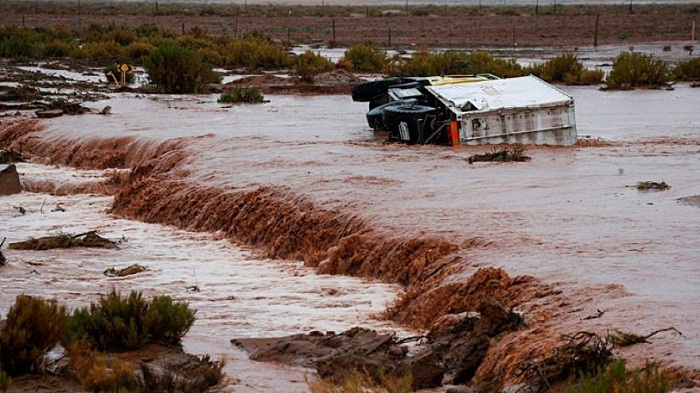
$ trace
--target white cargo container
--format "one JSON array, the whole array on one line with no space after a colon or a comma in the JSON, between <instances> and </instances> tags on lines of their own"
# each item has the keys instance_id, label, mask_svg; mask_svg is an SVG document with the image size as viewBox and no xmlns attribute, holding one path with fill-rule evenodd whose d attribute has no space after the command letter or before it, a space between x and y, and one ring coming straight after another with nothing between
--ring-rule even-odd
<instances>
[{"instance_id":1,"label":"white cargo container","mask_svg":"<svg viewBox=\"0 0 700 393\"><path fill-rule=\"evenodd\" d=\"M471 145L509 143L568 146L576 143L577 137L573 97L533 75L515 78L492 80L480 82L435 86L428 86L424 88L453 113L453 120L458 123L458 143Z\"/></svg>"},{"instance_id":2,"label":"white cargo container","mask_svg":"<svg viewBox=\"0 0 700 393\"><path fill-rule=\"evenodd\" d=\"M370 109L367 113L368 124L375 130L389 131L389 138L410 144L478 145L507 143L567 146L575 144L577 137L573 97L532 75L518 78L501 79L489 74L477 74L463 77L397 78L368 82L357 86L353 91L353 99L357 101L370 101Z\"/></svg>"}]
</instances>

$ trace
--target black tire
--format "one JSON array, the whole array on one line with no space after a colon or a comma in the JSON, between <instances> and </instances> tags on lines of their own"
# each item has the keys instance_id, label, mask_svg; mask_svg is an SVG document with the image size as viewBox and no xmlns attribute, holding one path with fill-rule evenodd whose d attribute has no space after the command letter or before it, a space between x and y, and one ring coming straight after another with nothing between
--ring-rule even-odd
<instances>
[{"instance_id":1,"label":"black tire","mask_svg":"<svg viewBox=\"0 0 700 393\"><path fill-rule=\"evenodd\" d=\"M407 105L415 101L413 98L408 100L404 100L391 102L382 104L374 107L369 110L366 114L367 121L370 128L371 128L375 131L387 131L388 129L384 120L384 109L388 107L393 106Z\"/></svg>"},{"instance_id":2,"label":"black tire","mask_svg":"<svg viewBox=\"0 0 700 393\"><path fill-rule=\"evenodd\" d=\"M391 134L396 136L401 141L408 144L422 144L427 136L425 134L424 125L426 117L436 114L436 109L432 107L421 105L401 104L403 105L389 106L384 109L384 121Z\"/></svg>"},{"instance_id":3,"label":"black tire","mask_svg":"<svg viewBox=\"0 0 700 393\"><path fill-rule=\"evenodd\" d=\"M383 118L383 108L378 107L366 112L366 116L369 127L376 131L381 131L385 129Z\"/></svg>"},{"instance_id":4,"label":"black tire","mask_svg":"<svg viewBox=\"0 0 700 393\"><path fill-rule=\"evenodd\" d=\"M351 93L353 101L360 102L369 102L374 98L386 94L390 86L404 83L402 78L389 78L380 80L362 83L358 84L354 86Z\"/></svg>"}]
</instances>

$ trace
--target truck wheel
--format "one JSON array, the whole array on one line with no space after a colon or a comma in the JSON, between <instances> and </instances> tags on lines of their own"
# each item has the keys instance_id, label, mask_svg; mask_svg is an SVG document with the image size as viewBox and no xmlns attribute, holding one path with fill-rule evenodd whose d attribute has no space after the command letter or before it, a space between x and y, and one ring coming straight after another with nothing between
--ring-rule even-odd
<instances>
[{"instance_id":1,"label":"truck wheel","mask_svg":"<svg viewBox=\"0 0 700 393\"><path fill-rule=\"evenodd\" d=\"M388 130L388 129L384 120L385 113L384 111L386 107L395 106L406 105L416 100L412 99L404 100L391 102L382 104L375 107L369 110L366 114L367 121L369 126L375 131L384 131Z\"/></svg>"},{"instance_id":2,"label":"truck wheel","mask_svg":"<svg viewBox=\"0 0 700 393\"><path fill-rule=\"evenodd\" d=\"M432 107L421 105L404 105L391 106L384 109L384 120L388 128L392 133L396 132L400 141L409 144L422 144L427 136L424 133L423 124L426 117L435 113L436 109Z\"/></svg>"},{"instance_id":3,"label":"truck wheel","mask_svg":"<svg viewBox=\"0 0 700 393\"><path fill-rule=\"evenodd\" d=\"M362 83L358 84L353 87L351 95L353 100L357 102L369 102L374 98L386 94L390 86L401 84L404 82L402 78L389 78L380 80Z\"/></svg>"}]
</instances>

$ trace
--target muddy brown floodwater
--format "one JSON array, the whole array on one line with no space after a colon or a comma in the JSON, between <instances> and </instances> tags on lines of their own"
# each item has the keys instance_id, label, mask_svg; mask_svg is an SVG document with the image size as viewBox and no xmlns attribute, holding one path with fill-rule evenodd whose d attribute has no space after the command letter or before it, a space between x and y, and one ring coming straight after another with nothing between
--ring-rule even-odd
<instances>
[{"instance_id":1,"label":"muddy brown floodwater","mask_svg":"<svg viewBox=\"0 0 700 393\"><path fill-rule=\"evenodd\" d=\"M700 295L700 266L697 262L700 207L679 200L700 195L700 90L677 84L674 90L603 92L594 87L561 87L575 98L580 144L571 148L529 147L526 152L533 160L523 163L467 163L466 158L492 147L414 147L387 143L370 132L364 120L365 104L352 102L348 96L267 96L269 104L222 108L213 96L137 96L125 92L87 105L98 110L110 104L112 115L65 116L36 124L3 122L3 140L24 141L24 148L43 162L89 168L115 162L137 168L115 197L113 212L118 216L199 231L211 231L247 244L269 257L300 260L322 273L342 273L403 284L408 292L386 316L413 329L426 329L443 314L473 310L474 297L486 294L523 313L529 328L508 335L493 346L475 377L485 379L498 373L509 383L518 383L517 362L553 351L561 335L586 330L605 334L616 329L643 334L672 325L684 334L657 334L650 344L632 346L616 352L638 365L648 359L686 369L691 377L700 377ZM475 287L473 274L481 267L501 267L507 272ZM664 192L639 192L635 186L639 181L664 181L672 187ZM599 310L605 311L600 318L586 319ZM227 334L219 325L212 332Z\"/></svg>"}]
</instances>

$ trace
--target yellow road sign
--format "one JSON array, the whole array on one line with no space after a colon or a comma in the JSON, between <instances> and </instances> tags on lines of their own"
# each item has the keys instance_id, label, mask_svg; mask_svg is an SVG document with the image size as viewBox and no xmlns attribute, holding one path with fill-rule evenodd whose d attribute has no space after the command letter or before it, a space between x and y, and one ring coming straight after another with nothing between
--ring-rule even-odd
<instances>
[{"instance_id":1,"label":"yellow road sign","mask_svg":"<svg viewBox=\"0 0 700 393\"><path fill-rule=\"evenodd\" d=\"M131 73L133 72L133 68L131 65L124 63L125 64L120 64L118 67L119 71L127 73Z\"/></svg>"}]
</instances>

